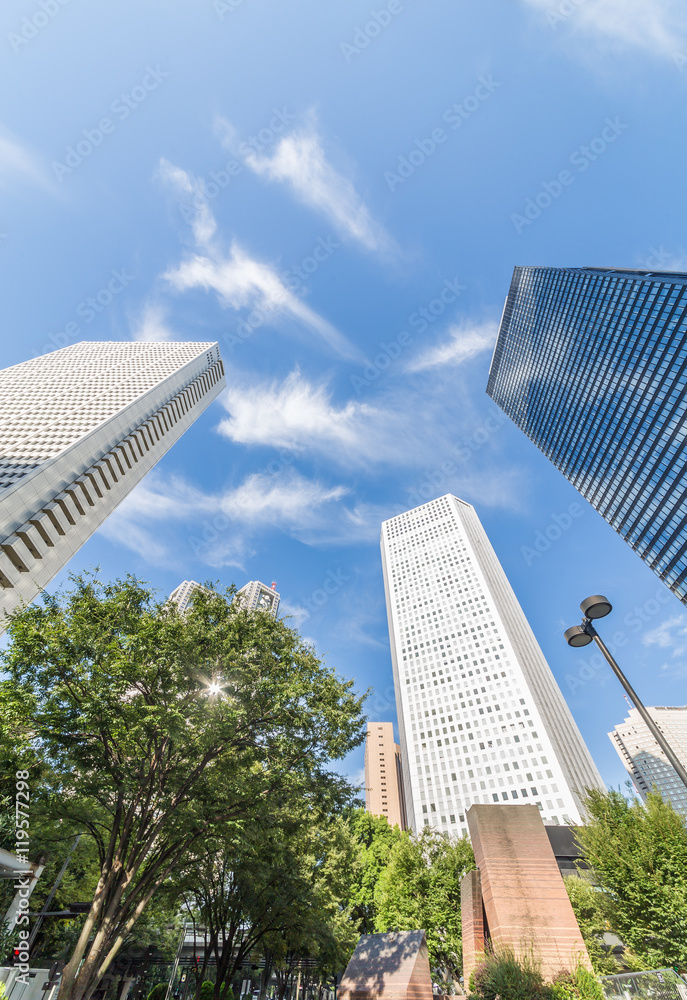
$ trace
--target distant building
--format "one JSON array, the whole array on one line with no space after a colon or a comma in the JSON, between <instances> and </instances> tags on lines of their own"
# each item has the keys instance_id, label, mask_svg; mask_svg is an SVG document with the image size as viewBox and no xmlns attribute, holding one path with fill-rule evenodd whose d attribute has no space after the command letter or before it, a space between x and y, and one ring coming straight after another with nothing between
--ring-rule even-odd
<instances>
[{"instance_id":1,"label":"distant building","mask_svg":"<svg viewBox=\"0 0 687 1000\"><path fill-rule=\"evenodd\" d=\"M0 371L0 617L32 601L219 394L226 383L217 343L81 342Z\"/></svg>"},{"instance_id":2,"label":"distant building","mask_svg":"<svg viewBox=\"0 0 687 1000\"><path fill-rule=\"evenodd\" d=\"M608 734L643 800L655 785L665 800L670 801L674 808L687 816L687 789L668 761L636 709L632 708L624 722ZM647 710L665 737L679 761L687 768L687 706L681 707L651 707Z\"/></svg>"},{"instance_id":3,"label":"distant building","mask_svg":"<svg viewBox=\"0 0 687 1000\"><path fill-rule=\"evenodd\" d=\"M466 810L475 803L535 804L546 824L578 824L583 820L586 790L605 788L562 694L472 505L448 494L385 521L382 526L382 555L408 825L417 831L428 825L452 836L467 833Z\"/></svg>"},{"instance_id":4,"label":"distant building","mask_svg":"<svg viewBox=\"0 0 687 1000\"><path fill-rule=\"evenodd\" d=\"M180 612L184 612L188 606L192 596L195 591L204 589L199 584L194 581L183 581L170 595L169 600L177 603Z\"/></svg>"},{"instance_id":5,"label":"distant building","mask_svg":"<svg viewBox=\"0 0 687 1000\"><path fill-rule=\"evenodd\" d=\"M366 811L374 815L386 817L391 826L398 826L402 831L407 827L404 797L400 746L394 742L393 723L368 722L365 749L365 793Z\"/></svg>"},{"instance_id":6,"label":"distant building","mask_svg":"<svg viewBox=\"0 0 687 1000\"><path fill-rule=\"evenodd\" d=\"M266 611L276 618L280 601L280 595L276 590L276 585L273 581L271 588L258 581L251 581L238 590L235 599L249 610L257 610Z\"/></svg>"},{"instance_id":7,"label":"distant building","mask_svg":"<svg viewBox=\"0 0 687 1000\"><path fill-rule=\"evenodd\" d=\"M682 602L687 601L687 274L594 267L539 267L515 267L488 379L488 394Z\"/></svg>"}]
</instances>

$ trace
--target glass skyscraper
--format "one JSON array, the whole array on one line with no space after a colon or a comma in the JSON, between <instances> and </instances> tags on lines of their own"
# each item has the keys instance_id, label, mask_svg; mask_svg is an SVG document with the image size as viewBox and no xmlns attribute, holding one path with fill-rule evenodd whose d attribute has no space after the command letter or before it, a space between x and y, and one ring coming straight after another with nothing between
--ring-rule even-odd
<instances>
[{"instance_id":1,"label":"glass skyscraper","mask_svg":"<svg viewBox=\"0 0 687 1000\"><path fill-rule=\"evenodd\" d=\"M405 803L408 823L415 831L427 825L449 834L467 834L466 811L474 803L535 804L547 824L581 823L586 790L603 788L602 781L551 671L472 505L448 494L383 522L381 536L382 558L402 758Z\"/></svg>"},{"instance_id":2,"label":"glass skyscraper","mask_svg":"<svg viewBox=\"0 0 687 1000\"><path fill-rule=\"evenodd\" d=\"M514 272L491 365L487 393L683 602L687 600L687 274L605 268L516 267Z\"/></svg>"}]
</instances>

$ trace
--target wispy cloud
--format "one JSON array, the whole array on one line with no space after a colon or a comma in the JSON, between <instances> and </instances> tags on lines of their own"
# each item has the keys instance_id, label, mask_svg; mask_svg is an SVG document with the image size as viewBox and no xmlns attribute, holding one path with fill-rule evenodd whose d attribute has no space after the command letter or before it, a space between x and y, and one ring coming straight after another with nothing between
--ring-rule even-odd
<instances>
[{"instance_id":1,"label":"wispy cloud","mask_svg":"<svg viewBox=\"0 0 687 1000\"><path fill-rule=\"evenodd\" d=\"M0 126L0 189L11 190L24 182L52 189L53 185L39 159L30 149L7 130Z\"/></svg>"},{"instance_id":2,"label":"wispy cloud","mask_svg":"<svg viewBox=\"0 0 687 1000\"><path fill-rule=\"evenodd\" d=\"M250 310L248 333L259 329L265 324L275 324L284 319L296 324L297 328L315 335L337 354L349 360L361 360L362 354L338 329L306 304L302 299L287 288L274 266L251 256L234 240L228 252L222 248L217 232L217 224L204 197L203 184L187 172L163 159L159 168L159 176L177 192L193 197L195 212L191 225L196 250L177 266L169 269L163 277L178 293L197 288L216 292L222 307L237 310Z\"/></svg>"},{"instance_id":3,"label":"wispy cloud","mask_svg":"<svg viewBox=\"0 0 687 1000\"><path fill-rule=\"evenodd\" d=\"M133 339L137 341L168 341L178 339L167 324L167 309L159 303L147 303L141 314L132 322L132 331Z\"/></svg>"},{"instance_id":4,"label":"wispy cloud","mask_svg":"<svg viewBox=\"0 0 687 1000\"><path fill-rule=\"evenodd\" d=\"M476 326L453 325L439 343L431 347L409 362L407 370L411 372L417 372L440 366L457 366L486 351L493 349L498 330L495 323L488 323Z\"/></svg>"},{"instance_id":5,"label":"wispy cloud","mask_svg":"<svg viewBox=\"0 0 687 1000\"><path fill-rule=\"evenodd\" d=\"M687 11L683 0L581 0L570 10L570 4L560 5L565 11L563 19L572 31L582 31L585 35L594 37L600 43L617 47L643 48L661 56L672 56L677 48L684 45L687 38ZM559 22L550 17L558 12L559 4L554 0L523 0L529 6L537 8L549 17L552 27L557 27Z\"/></svg>"},{"instance_id":6,"label":"wispy cloud","mask_svg":"<svg viewBox=\"0 0 687 1000\"><path fill-rule=\"evenodd\" d=\"M126 498L100 529L107 538L136 552L152 564L172 566L187 561L190 550L200 562L213 567L234 566L241 568L252 553L252 538L256 532L272 528L317 545L321 537L330 537L332 524L339 519L334 509L349 492L347 487L340 485L327 486L287 468L276 474L253 473L236 486L217 493L206 493L179 477L152 473ZM179 544L179 534L186 533L186 544Z\"/></svg>"},{"instance_id":7,"label":"wispy cloud","mask_svg":"<svg viewBox=\"0 0 687 1000\"><path fill-rule=\"evenodd\" d=\"M230 415L219 424L219 432L236 443L286 448L296 453L314 449L340 455L367 453L365 437L370 431L370 425L379 414L372 406L351 400L339 408L333 404L325 383L315 384L303 376L299 370L294 370L281 382L272 381L266 384L231 384L231 391L223 396L223 402Z\"/></svg>"},{"instance_id":8,"label":"wispy cloud","mask_svg":"<svg viewBox=\"0 0 687 1000\"><path fill-rule=\"evenodd\" d=\"M683 656L687 651L687 617L682 613L666 620L653 629L645 633L642 637L643 646L656 646L661 649L670 649L674 657Z\"/></svg>"},{"instance_id":9,"label":"wispy cloud","mask_svg":"<svg viewBox=\"0 0 687 1000\"><path fill-rule=\"evenodd\" d=\"M242 155L246 164L257 174L269 181L275 181L287 184L297 199L329 219L342 237L352 239L369 251L387 253L393 249L393 242L380 224L376 222L350 179L338 171L327 159L314 117L311 113L306 124L279 140L273 155L260 155L238 142L234 127L224 119L217 119L217 130L225 146Z\"/></svg>"}]
</instances>

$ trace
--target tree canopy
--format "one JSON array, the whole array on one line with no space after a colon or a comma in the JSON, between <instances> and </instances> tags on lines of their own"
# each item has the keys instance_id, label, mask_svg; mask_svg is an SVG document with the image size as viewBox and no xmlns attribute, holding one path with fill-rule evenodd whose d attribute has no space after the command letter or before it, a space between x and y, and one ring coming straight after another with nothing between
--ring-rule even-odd
<instances>
[{"instance_id":1,"label":"tree canopy","mask_svg":"<svg viewBox=\"0 0 687 1000\"><path fill-rule=\"evenodd\" d=\"M646 804L628 801L620 792L612 791L606 794L594 790L587 799L588 823L577 830L577 836L601 889L609 893L613 903L612 927L648 969L676 965L687 968L687 831L684 818L655 792L649 795Z\"/></svg>"},{"instance_id":2,"label":"tree canopy","mask_svg":"<svg viewBox=\"0 0 687 1000\"><path fill-rule=\"evenodd\" d=\"M426 933L431 966L442 979L457 979L462 971L461 911L460 883L465 873L475 868L472 847L466 838L450 839L430 828L425 828L417 835L406 833L394 844L388 864L378 879L375 898L377 908L376 927L377 931L423 929Z\"/></svg>"},{"instance_id":3,"label":"tree canopy","mask_svg":"<svg viewBox=\"0 0 687 1000\"><path fill-rule=\"evenodd\" d=\"M99 876L93 903L61 982L59 1000L87 1000L160 886L199 843L228 833L245 821L255 803L288 798L316 808L341 806L352 797L349 784L328 769L332 760L342 757L363 740L362 700L283 622L232 603L233 590L221 593L210 588L196 592L190 608L182 614L174 603L157 601L151 590L131 577L108 584L88 575L72 577L72 590L14 613L8 624L10 644L2 656L16 698L31 705L32 728L29 741L45 762L39 795L49 802L53 817L90 836L97 848Z\"/></svg>"}]
</instances>

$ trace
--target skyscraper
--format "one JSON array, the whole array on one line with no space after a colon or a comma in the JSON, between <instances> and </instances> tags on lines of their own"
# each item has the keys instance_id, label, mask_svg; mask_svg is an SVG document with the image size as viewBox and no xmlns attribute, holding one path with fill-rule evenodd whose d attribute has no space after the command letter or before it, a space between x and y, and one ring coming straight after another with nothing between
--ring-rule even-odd
<instances>
[{"instance_id":1,"label":"skyscraper","mask_svg":"<svg viewBox=\"0 0 687 1000\"><path fill-rule=\"evenodd\" d=\"M406 827L406 820L402 773L401 748L394 740L393 722L368 722L365 749L365 793L366 811L374 815L386 817L391 826L398 826L403 831Z\"/></svg>"},{"instance_id":2,"label":"skyscraper","mask_svg":"<svg viewBox=\"0 0 687 1000\"><path fill-rule=\"evenodd\" d=\"M258 581L250 581L237 591L235 600L240 601L248 610L261 610L266 611L276 618L280 601L280 596L276 589L275 582L269 587Z\"/></svg>"},{"instance_id":3,"label":"skyscraper","mask_svg":"<svg viewBox=\"0 0 687 1000\"><path fill-rule=\"evenodd\" d=\"M492 361L487 392L536 445L683 602L687 599L687 274L595 268L516 267L513 276Z\"/></svg>"},{"instance_id":4,"label":"skyscraper","mask_svg":"<svg viewBox=\"0 0 687 1000\"><path fill-rule=\"evenodd\" d=\"M655 785L666 800L670 801L675 809L687 816L687 790L636 709L632 708L624 722L608 734L643 800L647 797ZM687 707L651 707L647 710L667 740L680 763L687 768Z\"/></svg>"},{"instance_id":5,"label":"skyscraper","mask_svg":"<svg viewBox=\"0 0 687 1000\"><path fill-rule=\"evenodd\" d=\"M467 833L465 811L473 803L535 803L546 823L580 823L585 789L603 787L599 774L473 507L450 494L383 522L381 545L408 820L414 830L428 824L448 833Z\"/></svg>"},{"instance_id":6,"label":"skyscraper","mask_svg":"<svg viewBox=\"0 0 687 1000\"><path fill-rule=\"evenodd\" d=\"M204 589L201 585L194 581L184 581L178 585L170 595L169 600L177 604L180 612L183 613L188 607L195 591Z\"/></svg>"},{"instance_id":7,"label":"skyscraper","mask_svg":"<svg viewBox=\"0 0 687 1000\"><path fill-rule=\"evenodd\" d=\"M133 488L201 414L226 384L217 343L82 342L0 371L0 620L23 602L30 603Z\"/></svg>"}]
</instances>

